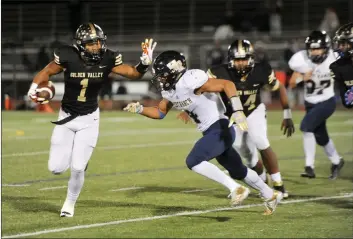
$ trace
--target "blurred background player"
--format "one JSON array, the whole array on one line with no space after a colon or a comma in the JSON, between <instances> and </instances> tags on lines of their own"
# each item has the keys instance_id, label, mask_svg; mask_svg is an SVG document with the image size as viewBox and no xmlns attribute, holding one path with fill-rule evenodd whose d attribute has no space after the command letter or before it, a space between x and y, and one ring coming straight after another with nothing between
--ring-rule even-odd
<instances>
[{"instance_id":1,"label":"blurred background player","mask_svg":"<svg viewBox=\"0 0 353 239\"><path fill-rule=\"evenodd\" d=\"M235 147L248 162L248 166L256 171L265 180L266 176L261 162L258 158L257 150L259 150L266 168L270 175L275 189L280 191L284 194L284 198L289 196L285 189L279 169L277 157L270 145L267 135L267 130L266 107L261 101L260 92L262 88L272 91L280 90L280 99L282 107L284 111L284 118L282 122L282 128L289 138L294 132L294 126L291 117L291 111L288 105L288 101L285 87L277 80L271 67L267 62L258 63L254 61L254 50L250 41L246 40L238 39L231 44L228 49L228 64L225 64L213 67L208 70L208 76L215 78L220 78L230 80L235 83L237 89L244 108L244 112L247 117L249 128L248 132L242 132L237 125L235 125L237 137L235 143ZM226 116L229 116L229 102L221 92L222 99L227 108Z\"/></svg>"},{"instance_id":2,"label":"blurred background player","mask_svg":"<svg viewBox=\"0 0 353 239\"><path fill-rule=\"evenodd\" d=\"M301 123L300 129L303 133L303 139L305 158L305 172L300 175L303 177L315 178L314 166L316 143L324 148L326 154L332 163L330 179L336 179L340 170L343 166L344 162L337 152L333 142L329 137L326 126L326 121L334 112L336 107L336 103L334 91L333 81L331 77L329 68L330 64L336 60L334 53L331 48L331 40L325 31L312 31L305 41L306 46L306 50L300 51L293 55L289 62L290 68L294 71L290 80L290 87L293 88L299 83L304 81L305 85L305 105L306 113Z\"/></svg>"},{"instance_id":3,"label":"blurred background player","mask_svg":"<svg viewBox=\"0 0 353 239\"><path fill-rule=\"evenodd\" d=\"M70 166L71 174L68 184L67 196L60 214L61 217L72 217L74 214L74 207L84 183L84 175L88 165L89 160L97 143L99 131L99 123L100 113L97 100L99 91L104 83L109 80L108 75L113 72L131 79L139 79L144 75L152 61L152 56L156 43L152 45L153 39L147 40L142 44L143 52L140 63L135 66L123 64L122 55L107 48L106 41L107 37L99 26L93 23L87 23L79 26L76 32L74 44L60 47L54 51L54 60L51 62L34 77L33 82L28 92L28 96L34 101L38 103L44 103L36 98L37 88L40 83L49 81L49 77L64 71L65 83L65 92L61 104L58 121L54 122L55 126L52 134L49 160L48 165L49 171L55 174L60 174L66 171Z\"/></svg>"},{"instance_id":4,"label":"blurred background player","mask_svg":"<svg viewBox=\"0 0 353 239\"><path fill-rule=\"evenodd\" d=\"M249 126L248 132L242 132L236 124L235 127L237 136L234 146L243 158L247 160L249 168L255 170L261 177L266 182L266 173L263 168L262 162L258 159L258 149L266 168L270 175L275 189L282 192L285 198L289 196L284 187L276 155L271 148L267 135L267 130L266 107L261 101L260 96L260 90L264 88L273 91L280 90L280 98L282 106L284 110L284 118L282 122L282 128L289 138L294 132L294 126L291 117L291 111L289 108L285 87L277 80L271 67L268 63L264 62L260 64L254 62L254 50L252 44L247 40L236 40L228 47L228 63L212 67L207 71L209 78L217 78L229 80L235 83L237 89L240 97ZM222 100L227 109L226 114L230 118L231 112L229 101L225 96L224 93L221 93ZM178 116L185 121L189 119L184 115Z\"/></svg>"},{"instance_id":5,"label":"blurred background player","mask_svg":"<svg viewBox=\"0 0 353 239\"><path fill-rule=\"evenodd\" d=\"M260 191L262 196L265 200L266 214L271 214L275 210L276 206L283 196L281 192L275 191L265 184L257 174L252 170L244 166L238 153L232 146L235 139L235 131L232 125L235 120L240 130L247 130L246 118L243 112L243 107L234 84L226 80L209 78L204 71L196 69L187 70L186 60L184 56L178 52L174 51L165 51L156 58L153 64L153 80L160 87L163 99L157 107L144 107L138 103L130 103L124 110L134 113L138 113L147 117L154 119L163 119L172 107L187 112L193 119L197 125L198 130L202 132L203 136L196 143L186 159L186 163L189 169L210 179L222 184L230 190L231 202L233 206L240 204L249 194L249 190L235 182L232 178L239 180L243 180L252 187ZM223 92L225 97L229 100L231 109L230 121L224 116L225 108L216 93ZM216 166L208 162L215 157L219 163L228 171L231 178Z\"/></svg>"},{"instance_id":6,"label":"blurred background player","mask_svg":"<svg viewBox=\"0 0 353 239\"><path fill-rule=\"evenodd\" d=\"M335 49L340 55L340 59L330 65L331 73L334 80L338 86L340 93L342 104L347 108L353 108L353 46L353 23L349 23L340 27L336 32L334 39Z\"/></svg>"}]
</instances>

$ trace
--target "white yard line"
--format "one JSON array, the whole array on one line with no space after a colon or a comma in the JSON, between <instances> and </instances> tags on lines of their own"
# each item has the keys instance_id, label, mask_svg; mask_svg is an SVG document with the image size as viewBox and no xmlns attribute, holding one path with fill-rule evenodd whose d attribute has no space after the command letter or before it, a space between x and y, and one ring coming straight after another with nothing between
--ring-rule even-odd
<instances>
[{"instance_id":1,"label":"white yard line","mask_svg":"<svg viewBox=\"0 0 353 239\"><path fill-rule=\"evenodd\" d=\"M58 189L67 188L67 186L57 186L55 187L48 187L37 189L41 191L49 190Z\"/></svg>"},{"instance_id":2,"label":"white yard line","mask_svg":"<svg viewBox=\"0 0 353 239\"><path fill-rule=\"evenodd\" d=\"M186 145L190 145L196 142L197 138L193 141L177 141L157 143L141 144L120 145L108 146L100 146L95 149L97 150L116 150L120 149L139 148L155 147L162 146ZM9 157L32 156L37 155L44 155L49 154L49 151L37 151L33 152L26 152L20 153L4 154L3 153L2 158ZM353 136L353 132L331 132L328 134L332 137L340 136L343 137L351 137ZM287 137L283 135L281 136L275 136L269 137L270 141L282 140L287 138ZM289 140L296 139L294 140L302 139L302 135L301 134L297 134L287 139Z\"/></svg>"},{"instance_id":3,"label":"white yard line","mask_svg":"<svg viewBox=\"0 0 353 239\"><path fill-rule=\"evenodd\" d=\"M30 186L30 184L2 184L3 187L23 187Z\"/></svg>"},{"instance_id":4,"label":"white yard line","mask_svg":"<svg viewBox=\"0 0 353 239\"><path fill-rule=\"evenodd\" d=\"M111 191L115 191L113 192L118 191L126 191L133 190L142 189L145 187L129 187L127 188L122 188L110 190Z\"/></svg>"},{"instance_id":5,"label":"white yard line","mask_svg":"<svg viewBox=\"0 0 353 239\"><path fill-rule=\"evenodd\" d=\"M122 224L127 223L145 221L149 221L166 218L171 218L181 216L187 216L196 215L215 212L224 211L243 209L256 207L263 206L263 204L250 204L236 207L216 208L217 209L204 210L187 212L183 212L172 214L156 216L135 218L122 220L112 221L103 223L89 224L69 227L65 227L53 229L49 229L35 232L27 233L23 233L12 235L5 235L1 238L17 238L22 237L35 236L45 234L61 232L65 231L69 231L99 227ZM314 201L327 200L333 199L348 198L353 197L353 193L349 193L349 194L337 196L318 197L305 199L291 200L285 200L280 204L287 204L302 203Z\"/></svg>"},{"instance_id":6,"label":"white yard line","mask_svg":"<svg viewBox=\"0 0 353 239\"><path fill-rule=\"evenodd\" d=\"M190 190L180 191L183 193L187 193L198 192L211 191L217 189L215 188L212 188L208 189L200 189Z\"/></svg>"}]
</instances>

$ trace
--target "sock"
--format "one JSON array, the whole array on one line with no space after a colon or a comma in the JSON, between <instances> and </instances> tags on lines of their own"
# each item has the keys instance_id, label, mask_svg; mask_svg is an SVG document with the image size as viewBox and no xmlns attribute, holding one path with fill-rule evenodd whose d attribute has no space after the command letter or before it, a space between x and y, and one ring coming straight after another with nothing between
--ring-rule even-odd
<instances>
[{"instance_id":1,"label":"sock","mask_svg":"<svg viewBox=\"0 0 353 239\"><path fill-rule=\"evenodd\" d=\"M265 183L267 179L266 172L264 169L263 171L259 176Z\"/></svg>"},{"instance_id":2,"label":"sock","mask_svg":"<svg viewBox=\"0 0 353 239\"><path fill-rule=\"evenodd\" d=\"M261 192L261 195L266 199L268 199L272 197L274 192L273 191L257 174L256 172L248 168L247 174L245 178L244 179L245 183L252 187L253 188Z\"/></svg>"},{"instance_id":3,"label":"sock","mask_svg":"<svg viewBox=\"0 0 353 239\"><path fill-rule=\"evenodd\" d=\"M228 188L230 192L234 191L237 187L241 186L241 185L235 182L231 177L226 174L220 169L215 165L206 161L204 161L199 164L193 167L192 168L193 171L206 177L219 183Z\"/></svg>"},{"instance_id":4,"label":"sock","mask_svg":"<svg viewBox=\"0 0 353 239\"><path fill-rule=\"evenodd\" d=\"M304 132L303 139L304 148L305 158L305 166L309 166L313 168L314 168L314 164L316 149L316 142L314 134L309 132Z\"/></svg>"},{"instance_id":5,"label":"sock","mask_svg":"<svg viewBox=\"0 0 353 239\"><path fill-rule=\"evenodd\" d=\"M329 141L324 147L325 152L329 159L331 160L332 164L336 164L335 165L339 164L340 158L341 158L336 150L335 146L332 140L330 139Z\"/></svg>"},{"instance_id":6,"label":"sock","mask_svg":"<svg viewBox=\"0 0 353 239\"><path fill-rule=\"evenodd\" d=\"M72 204L73 205L75 204L78 198L84 183L84 176L85 172L71 170L71 174L70 179L68 183L68 187L66 201Z\"/></svg>"},{"instance_id":7,"label":"sock","mask_svg":"<svg viewBox=\"0 0 353 239\"><path fill-rule=\"evenodd\" d=\"M282 182L282 180L280 172L278 172L274 174L271 174L271 178L273 182L278 182L276 183Z\"/></svg>"}]
</instances>

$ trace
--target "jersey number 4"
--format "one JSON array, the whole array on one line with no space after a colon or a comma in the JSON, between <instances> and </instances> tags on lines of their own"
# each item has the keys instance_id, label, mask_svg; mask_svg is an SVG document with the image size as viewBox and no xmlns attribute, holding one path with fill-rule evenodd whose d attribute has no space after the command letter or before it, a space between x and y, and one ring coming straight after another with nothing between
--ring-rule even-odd
<instances>
[{"instance_id":1,"label":"jersey number 4","mask_svg":"<svg viewBox=\"0 0 353 239\"><path fill-rule=\"evenodd\" d=\"M84 78L86 79L81 80L80 84L82 87L80 93L80 94L77 98L78 101L82 102L86 102L86 98L85 96L88 85L89 78L88 80L88 78Z\"/></svg>"},{"instance_id":2,"label":"jersey number 4","mask_svg":"<svg viewBox=\"0 0 353 239\"><path fill-rule=\"evenodd\" d=\"M198 124L201 123L199 119L198 118L197 114L194 113L187 110L185 111L194 121L194 122Z\"/></svg>"},{"instance_id":3,"label":"jersey number 4","mask_svg":"<svg viewBox=\"0 0 353 239\"><path fill-rule=\"evenodd\" d=\"M256 94L251 94L253 95L249 95L248 99L246 101L243 106L248 107L248 109L249 111L255 108L256 96Z\"/></svg>"},{"instance_id":4,"label":"jersey number 4","mask_svg":"<svg viewBox=\"0 0 353 239\"><path fill-rule=\"evenodd\" d=\"M320 80L320 85L316 94L319 95L323 94L323 90L331 85L331 80L322 80L321 82ZM309 79L306 83L307 94L313 94L316 88L316 85L314 81L310 80Z\"/></svg>"}]
</instances>

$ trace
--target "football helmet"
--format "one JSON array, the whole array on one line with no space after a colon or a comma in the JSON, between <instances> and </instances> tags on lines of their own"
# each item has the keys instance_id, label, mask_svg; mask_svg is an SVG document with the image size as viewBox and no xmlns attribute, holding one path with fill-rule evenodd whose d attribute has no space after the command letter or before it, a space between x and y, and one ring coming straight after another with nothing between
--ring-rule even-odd
<instances>
[{"instance_id":1,"label":"football helmet","mask_svg":"<svg viewBox=\"0 0 353 239\"><path fill-rule=\"evenodd\" d=\"M311 60L314 63L318 64L323 62L328 56L329 51L331 47L331 40L327 33L324 31L319 31L315 30L310 33L310 34L306 39L305 41L306 49L308 56ZM325 51L321 54L312 54L312 49L322 49Z\"/></svg>"},{"instance_id":2,"label":"football helmet","mask_svg":"<svg viewBox=\"0 0 353 239\"><path fill-rule=\"evenodd\" d=\"M175 88L175 85L180 78L185 72L187 68L186 60L183 54L176 51L169 50L171 51L165 51L156 57L153 63L152 70L153 77L152 80L152 84L156 86L160 90L168 91Z\"/></svg>"},{"instance_id":3,"label":"football helmet","mask_svg":"<svg viewBox=\"0 0 353 239\"><path fill-rule=\"evenodd\" d=\"M249 73L253 68L255 63L254 62L254 49L250 41L246 40L235 40L228 48L228 67L231 69L235 70L236 74L243 76ZM247 64L246 65L237 63L234 61L239 61L240 60L246 60Z\"/></svg>"},{"instance_id":4,"label":"football helmet","mask_svg":"<svg viewBox=\"0 0 353 239\"><path fill-rule=\"evenodd\" d=\"M339 53L340 57L353 57L353 23L349 23L342 26L336 31L334 39L333 38L334 44L334 50Z\"/></svg>"},{"instance_id":5,"label":"football helmet","mask_svg":"<svg viewBox=\"0 0 353 239\"><path fill-rule=\"evenodd\" d=\"M107 38L102 29L97 25L93 23L86 23L79 26L76 32L74 40L75 40L74 46L78 49L79 52L81 57L87 65L95 65L99 63L103 57L104 54L107 48L106 44L106 40ZM100 42L100 49L97 50L99 51L90 51L86 48L86 44L99 42L98 41Z\"/></svg>"}]
</instances>

